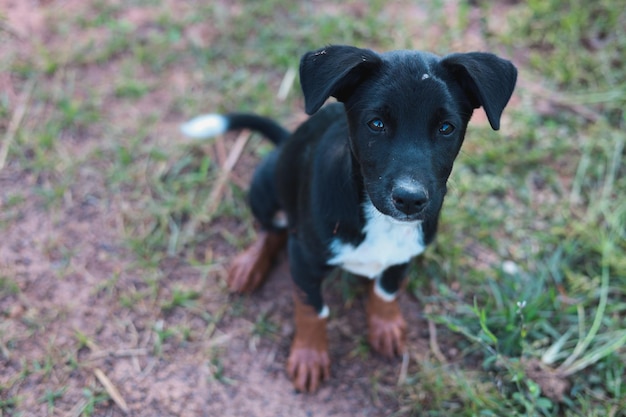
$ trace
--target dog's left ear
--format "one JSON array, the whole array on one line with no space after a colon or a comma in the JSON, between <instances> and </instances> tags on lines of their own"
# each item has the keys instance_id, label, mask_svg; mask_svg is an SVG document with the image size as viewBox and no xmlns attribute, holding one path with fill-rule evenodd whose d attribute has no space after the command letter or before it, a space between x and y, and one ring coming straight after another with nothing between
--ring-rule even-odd
<instances>
[{"instance_id":1,"label":"dog's left ear","mask_svg":"<svg viewBox=\"0 0 626 417\"><path fill-rule=\"evenodd\" d=\"M302 58L300 64L300 80L305 100L305 109L308 114L314 114L331 95L343 102L349 97L351 93L363 80L380 66L381 60L376 52L351 46L335 45L306 53Z\"/></svg>"},{"instance_id":2,"label":"dog's left ear","mask_svg":"<svg viewBox=\"0 0 626 417\"><path fill-rule=\"evenodd\" d=\"M511 62L500 58L490 53L473 52L469 53L457 53L446 56L441 60L441 65L451 73L452 77L457 80L475 108L482 106L486 113L491 126L494 130L498 130L500 126L500 117L513 92L517 77L517 70Z\"/></svg>"}]
</instances>

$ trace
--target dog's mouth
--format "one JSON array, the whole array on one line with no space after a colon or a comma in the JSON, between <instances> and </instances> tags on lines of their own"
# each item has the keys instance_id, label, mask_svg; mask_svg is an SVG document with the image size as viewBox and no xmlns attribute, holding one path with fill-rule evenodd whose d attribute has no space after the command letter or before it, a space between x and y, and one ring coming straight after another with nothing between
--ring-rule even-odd
<instances>
[{"instance_id":1,"label":"dog's mouth","mask_svg":"<svg viewBox=\"0 0 626 417\"><path fill-rule=\"evenodd\" d=\"M389 216L392 223L403 224L405 224L415 222L420 222L424 220L425 220L425 216L423 212L420 213L411 215L402 214L394 215Z\"/></svg>"}]
</instances>

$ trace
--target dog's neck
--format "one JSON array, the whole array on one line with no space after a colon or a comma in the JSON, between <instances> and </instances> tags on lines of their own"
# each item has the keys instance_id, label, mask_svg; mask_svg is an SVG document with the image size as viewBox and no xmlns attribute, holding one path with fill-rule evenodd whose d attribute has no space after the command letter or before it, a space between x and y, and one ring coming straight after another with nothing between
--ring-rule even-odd
<instances>
[{"instance_id":1,"label":"dog's neck","mask_svg":"<svg viewBox=\"0 0 626 417\"><path fill-rule=\"evenodd\" d=\"M362 231L364 238L357 246L345 242L336 237L331 244L331 250L333 257L327 262L331 265L338 266L349 272L370 278L375 278L390 266L405 263L415 256L420 254L425 250L424 235L421 221L401 222L379 212L367 197L362 207L365 223Z\"/></svg>"}]
</instances>

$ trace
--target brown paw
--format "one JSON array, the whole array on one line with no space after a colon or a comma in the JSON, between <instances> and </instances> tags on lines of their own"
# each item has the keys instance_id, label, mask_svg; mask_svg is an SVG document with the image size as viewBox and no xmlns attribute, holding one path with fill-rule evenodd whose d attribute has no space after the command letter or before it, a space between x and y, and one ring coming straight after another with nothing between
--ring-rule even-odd
<instances>
[{"instance_id":1,"label":"brown paw","mask_svg":"<svg viewBox=\"0 0 626 417\"><path fill-rule=\"evenodd\" d=\"M321 351L305 348L292 348L287 364L287 371L288 375L292 381L295 389L301 392L315 392L323 381L327 380L330 374L330 360L327 351Z\"/></svg>"},{"instance_id":2,"label":"brown paw","mask_svg":"<svg viewBox=\"0 0 626 417\"><path fill-rule=\"evenodd\" d=\"M394 318L390 319L372 315L368 317L369 336L368 339L371 346L378 352L384 356L389 357L393 357L403 354L405 347L406 323L400 314Z\"/></svg>"},{"instance_id":3,"label":"brown paw","mask_svg":"<svg viewBox=\"0 0 626 417\"><path fill-rule=\"evenodd\" d=\"M263 282L267 276L274 260L276 256L285 245L287 236L283 233L265 232L260 232L256 241L243 252L234 258L229 269L227 282L229 290L236 293L249 293L257 289Z\"/></svg>"},{"instance_id":4,"label":"brown paw","mask_svg":"<svg viewBox=\"0 0 626 417\"><path fill-rule=\"evenodd\" d=\"M328 318L319 316L315 309L303 301L305 297L298 289L294 293L294 314L296 331L287 363L287 374L292 381L296 390L303 392L313 392L317 390L321 383L330 376L330 364L326 326Z\"/></svg>"},{"instance_id":5,"label":"brown paw","mask_svg":"<svg viewBox=\"0 0 626 417\"><path fill-rule=\"evenodd\" d=\"M400 355L404 352L407 326L399 307L397 300L389 301L383 300L374 290L374 283L370 286L369 297L367 303L367 316L369 333L368 338L370 345L379 353L387 357L392 357Z\"/></svg>"},{"instance_id":6,"label":"brown paw","mask_svg":"<svg viewBox=\"0 0 626 417\"><path fill-rule=\"evenodd\" d=\"M231 264L228 274L228 287L231 292L238 293L248 293L253 291L261 285L267 275L270 262L261 262L256 251L252 251L252 246L234 258Z\"/></svg>"}]
</instances>

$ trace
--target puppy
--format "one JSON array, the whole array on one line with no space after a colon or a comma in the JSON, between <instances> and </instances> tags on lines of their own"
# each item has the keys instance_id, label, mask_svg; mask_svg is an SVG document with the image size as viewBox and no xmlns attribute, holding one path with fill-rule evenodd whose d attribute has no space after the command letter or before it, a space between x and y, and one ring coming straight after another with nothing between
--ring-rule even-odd
<instances>
[{"instance_id":1,"label":"puppy","mask_svg":"<svg viewBox=\"0 0 626 417\"><path fill-rule=\"evenodd\" d=\"M239 293L251 292L263 282L277 254L287 245L291 273L295 287L295 334L287 364L287 372L297 390L312 392L330 375L326 325L329 313L321 292L322 281L335 266L371 280L367 305L368 341L375 350L388 357L400 354L404 350L406 325L396 301L409 263L434 239L448 179L474 109L483 106L492 129L499 129L501 115L512 94L518 72L510 62L488 53L457 53L441 57L421 51L394 51L380 54L367 49L336 45L305 53L300 62L300 77L307 113L313 115L292 134L271 120L255 115L238 114L201 116L182 126L183 132L194 137L206 137L233 129L248 128L261 132L276 144L276 148L261 162L254 175L249 193L250 206L261 227L257 241L233 260L228 279L229 290ZM331 95L339 102L321 107Z\"/></svg>"}]
</instances>

